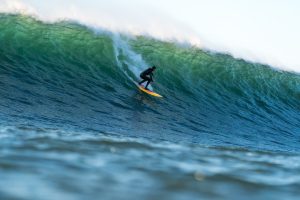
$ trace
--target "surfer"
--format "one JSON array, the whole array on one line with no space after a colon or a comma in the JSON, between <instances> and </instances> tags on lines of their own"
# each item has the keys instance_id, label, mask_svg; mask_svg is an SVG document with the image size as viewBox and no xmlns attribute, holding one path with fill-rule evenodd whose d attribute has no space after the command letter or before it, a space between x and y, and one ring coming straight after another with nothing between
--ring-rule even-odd
<instances>
[{"instance_id":1,"label":"surfer","mask_svg":"<svg viewBox=\"0 0 300 200\"><path fill-rule=\"evenodd\" d=\"M150 82L153 82L153 72L155 71L156 67L154 66L152 66L141 73L140 76L143 80L139 82L139 86L140 85L145 82L148 81L145 87L146 90L148 90L147 88Z\"/></svg>"}]
</instances>

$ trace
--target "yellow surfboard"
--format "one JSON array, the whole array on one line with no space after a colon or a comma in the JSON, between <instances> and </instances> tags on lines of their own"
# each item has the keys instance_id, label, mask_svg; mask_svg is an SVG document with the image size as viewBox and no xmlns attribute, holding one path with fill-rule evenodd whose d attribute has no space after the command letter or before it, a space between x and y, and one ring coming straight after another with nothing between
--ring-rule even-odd
<instances>
[{"instance_id":1,"label":"yellow surfboard","mask_svg":"<svg viewBox=\"0 0 300 200\"><path fill-rule=\"evenodd\" d=\"M163 97L161 95L154 92L150 90L145 89L144 86L138 85L137 85L140 90L150 95L157 97Z\"/></svg>"}]
</instances>

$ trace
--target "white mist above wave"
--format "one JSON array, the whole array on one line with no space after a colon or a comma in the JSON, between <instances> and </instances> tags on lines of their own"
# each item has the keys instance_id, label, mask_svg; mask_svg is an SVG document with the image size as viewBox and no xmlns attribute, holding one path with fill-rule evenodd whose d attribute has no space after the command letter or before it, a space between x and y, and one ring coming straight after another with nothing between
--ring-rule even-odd
<instances>
[{"instance_id":1,"label":"white mist above wave","mask_svg":"<svg viewBox=\"0 0 300 200\"><path fill-rule=\"evenodd\" d=\"M255 37L246 40L253 40L254 45L241 45L236 41L221 41L225 38L215 38L219 37L213 34L207 36L205 33L209 26L203 26L202 31L178 17L174 17L170 12L166 12L154 3L146 0L136 1L138 0L131 0L123 1L119 0L101 1L91 0L87 1L75 0L52 0L47 2L36 0L0 0L0 12L13 13L20 13L34 16L44 21L53 22L60 20L74 20L91 27L105 29L115 32L129 33L135 35L148 35L163 40L174 40L180 42L186 42L199 47L226 53L230 54L237 58L242 58L254 62L264 63L280 69L289 71L300 72L300 60L291 53L282 49L278 49L274 54L274 49L279 41L275 41L274 44L266 43L264 47L261 41L255 41ZM169 9L174 11L176 7L176 3L179 5L183 3L174 1L172 4L167 0ZM296 49L286 44L285 47L294 53ZM191 2L197 3L192 0L187 0L187 6L191 6ZM203 24L199 19L200 29ZM207 16L207 24L211 19ZM216 26L212 21L212 26ZM204 2L205 0L199 1Z\"/></svg>"},{"instance_id":2,"label":"white mist above wave","mask_svg":"<svg viewBox=\"0 0 300 200\"><path fill-rule=\"evenodd\" d=\"M192 29L153 9L150 5L146 5L136 2L128 1L110 0L109 2L105 1L101 1L97 2L92 0L90 2L75 0L64 0L66 1L52 0L51 3L47 3L34 0L0 0L0 12L22 13L34 16L44 21L53 22L60 20L74 20L86 25L96 28L102 28L114 31L136 35L148 35L159 39L166 40L172 39L181 42L189 42L200 47L200 41L198 36Z\"/></svg>"}]
</instances>

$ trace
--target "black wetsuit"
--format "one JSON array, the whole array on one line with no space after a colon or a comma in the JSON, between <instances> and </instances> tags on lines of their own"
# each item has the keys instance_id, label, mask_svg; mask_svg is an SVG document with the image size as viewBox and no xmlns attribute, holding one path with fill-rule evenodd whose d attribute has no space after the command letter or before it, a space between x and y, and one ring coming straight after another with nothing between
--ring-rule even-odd
<instances>
[{"instance_id":1,"label":"black wetsuit","mask_svg":"<svg viewBox=\"0 0 300 200\"><path fill-rule=\"evenodd\" d=\"M153 81L153 73L154 69L152 68L148 68L147 70L143 71L140 75L140 77L143 79L140 83L139 81L139 85L140 85L145 82L148 81L145 87L146 90L148 86L151 81Z\"/></svg>"}]
</instances>

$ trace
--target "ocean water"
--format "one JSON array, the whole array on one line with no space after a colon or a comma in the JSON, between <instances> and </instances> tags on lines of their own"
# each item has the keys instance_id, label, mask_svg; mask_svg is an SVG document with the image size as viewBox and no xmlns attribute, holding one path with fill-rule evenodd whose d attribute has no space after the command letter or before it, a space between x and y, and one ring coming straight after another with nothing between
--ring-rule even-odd
<instances>
[{"instance_id":1,"label":"ocean water","mask_svg":"<svg viewBox=\"0 0 300 200\"><path fill-rule=\"evenodd\" d=\"M0 199L171 199L300 199L300 74L272 69L272 67L234 58L229 55L205 51L190 45L156 40L148 36L131 36L88 27L74 22L66 21L46 23L27 16L7 14L0 14ZM139 91L134 83L139 80L138 73L152 65L156 65L155 81L151 88L164 96L162 99L154 98Z\"/></svg>"}]
</instances>

